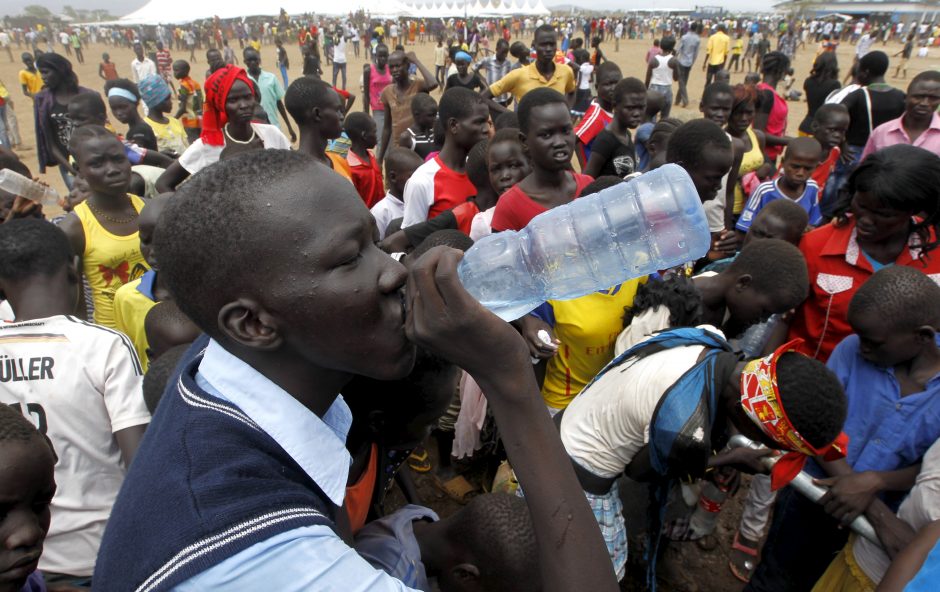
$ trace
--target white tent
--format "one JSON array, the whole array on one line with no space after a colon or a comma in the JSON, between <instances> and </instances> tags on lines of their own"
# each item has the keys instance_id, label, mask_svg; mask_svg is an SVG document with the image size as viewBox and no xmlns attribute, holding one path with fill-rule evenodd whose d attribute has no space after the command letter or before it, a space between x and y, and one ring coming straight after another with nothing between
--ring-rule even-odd
<instances>
[{"instance_id":1,"label":"white tent","mask_svg":"<svg viewBox=\"0 0 940 592\"><path fill-rule=\"evenodd\" d=\"M280 0L276 2L258 2L254 0L227 0L223 3L209 2L193 2L189 0L151 0L147 4L135 11L121 18L118 22L122 24L142 24L149 25L181 23L216 17L227 19L257 16L278 16L282 7L289 15L310 14L340 16L362 9L374 16L400 16L410 12L409 7L399 0L352 0L348 2L337 2L329 0Z\"/></svg>"}]
</instances>

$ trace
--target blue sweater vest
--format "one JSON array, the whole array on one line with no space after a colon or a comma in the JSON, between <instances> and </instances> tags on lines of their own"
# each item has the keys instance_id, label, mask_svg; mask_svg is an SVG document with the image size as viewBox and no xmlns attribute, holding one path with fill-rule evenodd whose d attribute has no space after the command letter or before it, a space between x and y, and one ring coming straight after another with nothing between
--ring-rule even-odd
<instances>
[{"instance_id":1,"label":"blue sweater vest","mask_svg":"<svg viewBox=\"0 0 940 592\"><path fill-rule=\"evenodd\" d=\"M183 364L181 373L167 389L144 438L114 506L101 545L94 575L95 590L151 592L168 590L258 542L298 527L324 524L335 530L336 506L284 450L240 409L201 390L194 380L202 352Z\"/></svg>"}]
</instances>

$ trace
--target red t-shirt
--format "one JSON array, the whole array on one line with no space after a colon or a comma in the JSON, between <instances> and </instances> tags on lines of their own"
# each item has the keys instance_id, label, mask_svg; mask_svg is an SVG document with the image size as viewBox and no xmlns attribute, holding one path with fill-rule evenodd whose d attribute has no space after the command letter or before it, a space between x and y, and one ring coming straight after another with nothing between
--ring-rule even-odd
<instances>
[{"instance_id":1,"label":"red t-shirt","mask_svg":"<svg viewBox=\"0 0 940 592\"><path fill-rule=\"evenodd\" d=\"M365 203L370 209L383 198L385 194L383 176L374 156L370 151L368 163L362 159L351 150L347 154L347 160L349 164L351 180Z\"/></svg>"},{"instance_id":2,"label":"red t-shirt","mask_svg":"<svg viewBox=\"0 0 940 592\"><path fill-rule=\"evenodd\" d=\"M613 118L613 114L603 109L597 101L592 101L589 107L574 132L580 143L578 149L582 151L582 155L586 164L590 156L590 149L594 139L598 134L610 124Z\"/></svg>"},{"instance_id":3,"label":"red t-shirt","mask_svg":"<svg viewBox=\"0 0 940 592\"><path fill-rule=\"evenodd\" d=\"M509 230L521 230L537 215L548 210L533 200L516 184L504 193L497 202L491 226L494 232ZM577 185L574 198L579 197L583 189L595 179L590 176L572 172Z\"/></svg>"},{"instance_id":4,"label":"red t-shirt","mask_svg":"<svg viewBox=\"0 0 940 592\"><path fill-rule=\"evenodd\" d=\"M808 299L799 307L790 325L788 339L802 338L806 341L798 349L804 353L825 362L837 344L853 332L847 320L847 314L850 301L860 286L874 274L872 265L859 247L856 239L854 219L850 218L848 223L842 226L829 224L804 235L800 244L800 249L806 259L809 274L810 292ZM934 251L918 260L919 250L911 246L903 250L894 264L908 266L921 271L940 284L940 252ZM936 240L932 229L929 241Z\"/></svg>"},{"instance_id":5,"label":"red t-shirt","mask_svg":"<svg viewBox=\"0 0 940 592\"><path fill-rule=\"evenodd\" d=\"M404 214L402 228L423 222L432 218L465 202L478 192L465 173L459 173L446 166L436 155L416 169L406 184L404 192Z\"/></svg>"}]
</instances>

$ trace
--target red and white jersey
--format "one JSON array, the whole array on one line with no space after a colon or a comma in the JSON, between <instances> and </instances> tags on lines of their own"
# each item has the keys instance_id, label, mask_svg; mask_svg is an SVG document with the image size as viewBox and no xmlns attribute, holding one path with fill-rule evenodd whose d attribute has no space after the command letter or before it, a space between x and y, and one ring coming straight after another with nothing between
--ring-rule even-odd
<instances>
[{"instance_id":1,"label":"red and white jersey","mask_svg":"<svg viewBox=\"0 0 940 592\"><path fill-rule=\"evenodd\" d=\"M478 192L465 173L459 173L445 166L438 155L418 167L405 185L403 199L404 203L403 228L426 221L465 202Z\"/></svg>"},{"instance_id":2,"label":"red and white jersey","mask_svg":"<svg viewBox=\"0 0 940 592\"><path fill-rule=\"evenodd\" d=\"M0 323L0 403L16 407L51 440L58 457L54 472L58 488L51 506L52 518L40 564L40 570L83 576L92 575L104 528L126 472L114 432L150 422L150 415L143 400L141 363L129 338L117 331L67 316L54 316L15 323Z\"/></svg>"},{"instance_id":3,"label":"red and white jersey","mask_svg":"<svg viewBox=\"0 0 940 592\"><path fill-rule=\"evenodd\" d=\"M590 105L575 130L575 135L584 147L584 152L585 164L590 155L590 148L591 144L597 135L610 124L613 118L613 114L603 109L595 99Z\"/></svg>"}]
</instances>

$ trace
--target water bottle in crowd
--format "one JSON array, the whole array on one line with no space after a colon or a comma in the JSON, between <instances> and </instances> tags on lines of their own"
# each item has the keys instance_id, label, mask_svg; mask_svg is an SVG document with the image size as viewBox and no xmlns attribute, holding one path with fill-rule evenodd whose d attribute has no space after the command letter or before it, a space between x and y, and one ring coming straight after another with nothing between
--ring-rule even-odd
<instances>
[{"instance_id":1,"label":"water bottle in crowd","mask_svg":"<svg viewBox=\"0 0 940 592\"><path fill-rule=\"evenodd\" d=\"M0 188L10 193L38 203L44 206L53 206L58 204L59 195L50 187L36 182L16 172L9 169L0 170Z\"/></svg>"},{"instance_id":2,"label":"water bottle in crowd","mask_svg":"<svg viewBox=\"0 0 940 592\"><path fill-rule=\"evenodd\" d=\"M669 164L634 179L537 215L522 231L496 233L480 240L467 251L458 268L459 276L465 288L488 309L507 321L517 319L549 299L570 299L615 286L623 282L698 259L706 254L710 245L710 234L704 211L697 192L688 174L680 166Z\"/></svg>"}]
</instances>

